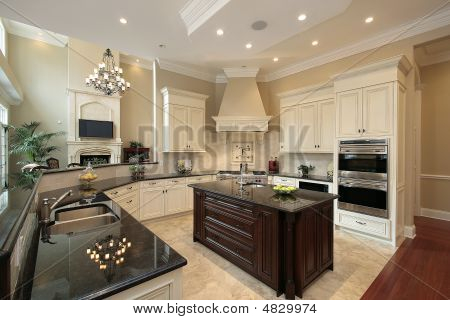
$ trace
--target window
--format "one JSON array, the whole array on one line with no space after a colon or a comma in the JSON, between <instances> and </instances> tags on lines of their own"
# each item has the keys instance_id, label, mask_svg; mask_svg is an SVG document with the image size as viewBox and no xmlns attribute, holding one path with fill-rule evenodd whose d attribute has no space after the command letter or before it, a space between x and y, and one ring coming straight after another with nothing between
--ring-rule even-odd
<instances>
[{"instance_id":1,"label":"window","mask_svg":"<svg viewBox=\"0 0 450 320\"><path fill-rule=\"evenodd\" d=\"M0 20L0 50L6 58L6 30L3 23L1 19Z\"/></svg>"},{"instance_id":2,"label":"window","mask_svg":"<svg viewBox=\"0 0 450 320\"><path fill-rule=\"evenodd\" d=\"M0 105L0 191L7 186L7 178L8 170L7 172L8 162L8 141L7 137L8 111L4 106Z\"/></svg>"}]
</instances>

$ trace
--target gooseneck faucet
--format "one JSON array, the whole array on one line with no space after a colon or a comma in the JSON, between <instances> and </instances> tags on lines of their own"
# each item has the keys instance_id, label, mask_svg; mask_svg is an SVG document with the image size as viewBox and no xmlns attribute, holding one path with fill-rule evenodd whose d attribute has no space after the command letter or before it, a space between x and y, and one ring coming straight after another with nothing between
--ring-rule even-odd
<instances>
[{"instance_id":1,"label":"gooseneck faucet","mask_svg":"<svg viewBox=\"0 0 450 320\"><path fill-rule=\"evenodd\" d=\"M73 195L73 191L69 190L60 196L58 199L54 198L44 198L43 201L41 208L40 221L46 223L50 222L50 215L52 210L63 200L68 197ZM52 201L55 200L53 204L51 205L50 206L50 201Z\"/></svg>"}]
</instances>

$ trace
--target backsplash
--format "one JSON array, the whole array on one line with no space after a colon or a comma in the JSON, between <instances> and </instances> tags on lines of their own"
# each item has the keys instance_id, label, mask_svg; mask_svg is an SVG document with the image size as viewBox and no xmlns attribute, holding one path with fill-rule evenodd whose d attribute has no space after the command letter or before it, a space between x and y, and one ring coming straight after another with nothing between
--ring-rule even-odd
<instances>
[{"instance_id":1,"label":"backsplash","mask_svg":"<svg viewBox=\"0 0 450 320\"><path fill-rule=\"evenodd\" d=\"M316 168L310 173L316 175L326 176L329 164L333 162L333 154L324 154L300 153L298 154L280 154L279 160L280 172L287 173L293 173L297 172L297 167L301 164L310 164Z\"/></svg>"}]
</instances>

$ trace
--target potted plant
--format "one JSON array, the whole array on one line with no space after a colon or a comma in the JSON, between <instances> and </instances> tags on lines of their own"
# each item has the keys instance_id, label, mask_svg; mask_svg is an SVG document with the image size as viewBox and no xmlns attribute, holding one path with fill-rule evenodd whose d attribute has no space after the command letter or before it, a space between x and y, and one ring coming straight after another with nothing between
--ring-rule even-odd
<instances>
[{"instance_id":1,"label":"potted plant","mask_svg":"<svg viewBox=\"0 0 450 320\"><path fill-rule=\"evenodd\" d=\"M56 137L65 134L65 132L53 132L37 131L41 123L39 122L33 121L29 123L25 123L20 127L9 126L13 131L12 136L11 134L10 154L22 157L16 164L23 166L29 164L45 165L46 159L50 156L52 152L59 150L58 147L50 144L51 140ZM17 176L17 185L25 187L31 187L36 181L39 174L38 172L20 172Z\"/></svg>"},{"instance_id":2,"label":"potted plant","mask_svg":"<svg viewBox=\"0 0 450 320\"><path fill-rule=\"evenodd\" d=\"M316 168L314 166L310 165L309 166L307 165L302 164L296 169L298 169L299 175L303 177L307 177L311 171L312 171Z\"/></svg>"},{"instance_id":3,"label":"potted plant","mask_svg":"<svg viewBox=\"0 0 450 320\"><path fill-rule=\"evenodd\" d=\"M130 148L141 148L143 147L143 143L139 142L140 141L136 141L132 140L134 141L130 141Z\"/></svg>"},{"instance_id":4,"label":"potted plant","mask_svg":"<svg viewBox=\"0 0 450 320\"><path fill-rule=\"evenodd\" d=\"M130 164L129 169L131 173L132 177L137 179L139 178L143 178L145 173L145 166L139 163L139 157L137 156L133 157L131 157L129 161Z\"/></svg>"}]
</instances>

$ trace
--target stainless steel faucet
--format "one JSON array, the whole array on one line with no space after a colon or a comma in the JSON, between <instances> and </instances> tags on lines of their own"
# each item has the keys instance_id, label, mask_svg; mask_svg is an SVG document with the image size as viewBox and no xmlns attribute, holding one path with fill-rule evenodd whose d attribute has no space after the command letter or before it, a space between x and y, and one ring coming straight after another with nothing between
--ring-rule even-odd
<instances>
[{"instance_id":1,"label":"stainless steel faucet","mask_svg":"<svg viewBox=\"0 0 450 320\"><path fill-rule=\"evenodd\" d=\"M69 190L63 194L57 199L53 197L54 198L44 198L43 201L41 208L40 221L46 223L50 222L50 215L52 210L63 200L68 197L73 195L73 191ZM51 205L50 206L50 201L54 201L55 202Z\"/></svg>"}]
</instances>

